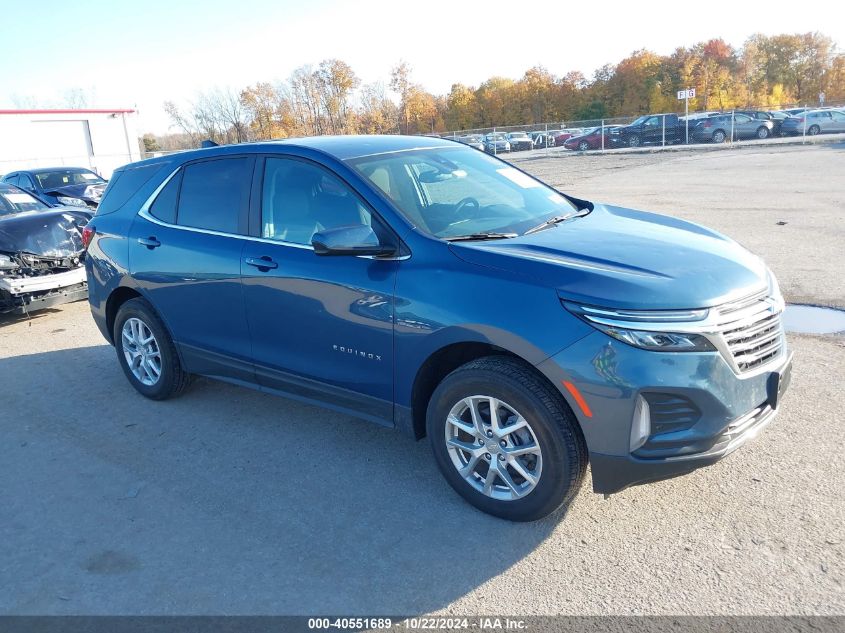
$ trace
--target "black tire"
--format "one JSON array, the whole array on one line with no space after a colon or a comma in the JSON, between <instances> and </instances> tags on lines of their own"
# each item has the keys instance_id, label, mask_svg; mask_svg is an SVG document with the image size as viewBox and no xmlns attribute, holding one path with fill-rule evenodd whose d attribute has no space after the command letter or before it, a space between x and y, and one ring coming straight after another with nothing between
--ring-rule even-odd
<instances>
[{"instance_id":1,"label":"black tire","mask_svg":"<svg viewBox=\"0 0 845 633\"><path fill-rule=\"evenodd\" d=\"M712 138L713 143L723 143L727 141L727 135L725 131L721 129L714 131Z\"/></svg>"},{"instance_id":2,"label":"black tire","mask_svg":"<svg viewBox=\"0 0 845 633\"><path fill-rule=\"evenodd\" d=\"M113 337L118 360L125 375L134 388L145 397L155 400L163 400L181 395L190 384L192 376L183 370L175 345L166 328L151 305L145 299L135 298L124 303L119 309L114 322ZM156 382L150 386L138 379L130 368L124 353L124 340L122 334L124 323L133 318L140 320L153 334L160 354L161 372Z\"/></svg>"},{"instance_id":3,"label":"black tire","mask_svg":"<svg viewBox=\"0 0 845 633\"><path fill-rule=\"evenodd\" d=\"M760 126L756 133L756 137L761 140L765 139L769 137L770 133L769 129L765 126Z\"/></svg>"},{"instance_id":4,"label":"black tire","mask_svg":"<svg viewBox=\"0 0 845 633\"><path fill-rule=\"evenodd\" d=\"M630 148L636 148L640 146L641 142L640 137L637 135L632 135L629 140L628 143Z\"/></svg>"},{"instance_id":5,"label":"black tire","mask_svg":"<svg viewBox=\"0 0 845 633\"><path fill-rule=\"evenodd\" d=\"M814 136L820 133L820 127L817 125L813 125L807 130L807 134L811 136Z\"/></svg>"},{"instance_id":6,"label":"black tire","mask_svg":"<svg viewBox=\"0 0 845 633\"><path fill-rule=\"evenodd\" d=\"M451 486L468 502L483 512L508 520L523 522L542 519L572 501L581 487L588 462L588 451L577 421L562 396L544 381L529 364L505 356L489 356L465 364L448 375L438 386L431 397L427 411L427 432L438 467ZM446 420L453 406L471 395L489 395L511 405L527 420L542 452L542 470L535 487L523 497L511 500L494 499L473 487L458 471L449 454L446 443Z\"/></svg>"},{"instance_id":7,"label":"black tire","mask_svg":"<svg viewBox=\"0 0 845 633\"><path fill-rule=\"evenodd\" d=\"M590 149L590 144L586 141L581 141L578 146L579 151L586 151Z\"/></svg>"}]
</instances>

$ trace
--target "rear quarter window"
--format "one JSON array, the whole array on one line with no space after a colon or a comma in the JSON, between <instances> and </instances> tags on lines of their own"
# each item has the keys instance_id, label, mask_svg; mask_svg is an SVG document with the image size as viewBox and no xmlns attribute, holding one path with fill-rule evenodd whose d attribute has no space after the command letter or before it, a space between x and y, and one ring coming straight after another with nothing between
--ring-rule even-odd
<instances>
[{"instance_id":1,"label":"rear quarter window","mask_svg":"<svg viewBox=\"0 0 845 633\"><path fill-rule=\"evenodd\" d=\"M154 163L135 167L131 165L115 172L109 182L98 207L96 215L100 216L115 212L126 204L133 195L137 192L163 167L165 163Z\"/></svg>"},{"instance_id":2,"label":"rear quarter window","mask_svg":"<svg viewBox=\"0 0 845 633\"><path fill-rule=\"evenodd\" d=\"M182 176L182 172L180 169L167 183L157 196L149 209L150 214L154 217L168 223L175 224L179 192Z\"/></svg>"}]
</instances>

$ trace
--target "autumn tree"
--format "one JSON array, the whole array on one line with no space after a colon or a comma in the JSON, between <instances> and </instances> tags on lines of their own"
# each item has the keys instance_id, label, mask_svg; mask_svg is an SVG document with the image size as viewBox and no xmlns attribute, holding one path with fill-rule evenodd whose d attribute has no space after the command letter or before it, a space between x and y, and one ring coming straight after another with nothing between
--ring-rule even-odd
<instances>
[{"instance_id":1,"label":"autumn tree","mask_svg":"<svg viewBox=\"0 0 845 633\"><path fill-rule=\"evenodd\" d=\"M346 134L354 131L354 120L351 116L350 101L353 92L360 84L360 80L349 65L339 59L331 59L321 62L315 74L316 81L321 99L321 103L326 120L326 128L329 133L336 134Z\"/></svg>"},{"instance_id":2,"label":"autumn tree","mask_svg":"<svg viewBox=\"0 0 845 633\"><path fill-rule=\"evenodd\" d=\"M383 134L395 132L398 126L399 110L395 103L387 97L384 87L380 82L364 85L361 89L357 125L359 132L367 134Z\"/></svg>"},{"instance_id":3,"label":"autumn tree","mask_svg":"<svg viewBox=\"0 0 845 633\"><path fill-rule=\"evenodd\" d=\"M402 133L408 133L410 122L409 100L411 89L413 85L411 81L411 66L404 61L400 61L398 65L391 70L391 76L389 85L391 90L398 94L399 98L399 131Z\"/></svg>"},{"instance_id":4,"label":"autumn tree","mask_svg":"<svg viewBox=\"0 0 845 633\"><path fill-rule=\"evenodd\" d=\"M476 127L479 123L479 111L475 93L472 89L460 83L452 84L450 92L446 98L446 118L445 122L448 129L453 130L464 130Z\"/></svg>"}]
</instances>

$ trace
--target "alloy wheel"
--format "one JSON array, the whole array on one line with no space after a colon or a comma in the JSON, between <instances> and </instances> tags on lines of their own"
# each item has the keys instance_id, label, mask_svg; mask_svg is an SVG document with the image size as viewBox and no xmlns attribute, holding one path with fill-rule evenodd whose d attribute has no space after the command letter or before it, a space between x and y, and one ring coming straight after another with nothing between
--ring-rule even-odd
<instances>
[{"instance_id":1,"label":"alloy wheel","mask_svg":"<svg viewBox=\"0 0 845 633\"><path fill-rule=\"evenodd\" d=\"M154 386L160 378L162 371L161 353L157 340L149 327L140 318L132 317L125 322L121 330L122 342L122 347L126 362L130 370L138 381L147 386Z\"/></svg>"},{"instance_id":2,"label":"alloy wheel","mask_svg":"<svg viewBox=\"0 0 845 633\"><path fill-rule=\"evenodd\" d=\"M542 465L542 452L530 423L509 404L492 396L476 395L462 399L454 405L448 415L445 427L445 439L447 450L453 465L466 482L484 495L494 499L508 501L523 498L535 488L541 477Z\"/></svg>"}]
</instances>

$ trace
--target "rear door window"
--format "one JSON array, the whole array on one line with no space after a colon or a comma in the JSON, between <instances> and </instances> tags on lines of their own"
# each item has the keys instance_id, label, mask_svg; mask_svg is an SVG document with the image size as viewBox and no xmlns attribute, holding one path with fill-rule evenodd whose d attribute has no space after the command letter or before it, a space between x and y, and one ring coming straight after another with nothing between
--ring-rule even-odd
<instances>
[{"instance_id":1,"label":"rear door window","mask_svg":"<svg viewBox=\"0 0 845 633\"><path fill-rule=\"evenodd\" d=\"M210 160L191 164L184 167L176 220L179 225L232 234L241 233L241 220L248 210L254 159L249 157L236 157Z\"/></svg>"}]
</instances>

